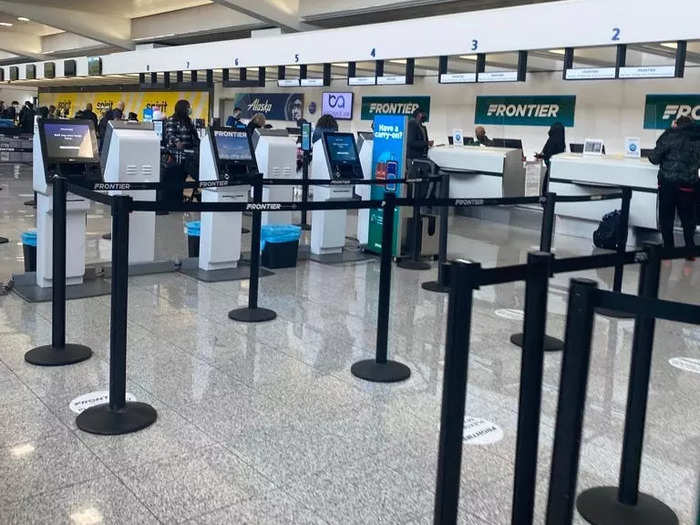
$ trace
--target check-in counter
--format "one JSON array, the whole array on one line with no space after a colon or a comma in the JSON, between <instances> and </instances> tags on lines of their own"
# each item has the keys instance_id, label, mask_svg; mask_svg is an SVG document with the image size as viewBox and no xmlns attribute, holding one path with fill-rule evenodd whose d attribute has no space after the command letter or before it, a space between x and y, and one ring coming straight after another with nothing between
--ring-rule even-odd
<instances>
[{"instance_id":1,"label":"check-in counter","mask_svg":"<svg viewBox=\"0 0 700 525\"><path fill-rule=\"evenodd\" d=\"M525 170L522 158L522 151L517 149L490 147L462 146L441 146L429 149L428 157L443 171L450 173L450 198L509 197L524 195L525 181Z\"/></svg>"},{"instance_id":2,"label":"check-in counter","mask_svg":"<svg viewBox=\"0 0 700 525\"><path fill-rule=\"evenodd\" d=\"M657 229L657 179L658 167L653 165L646 159L625 158L621 155L591 156L564 153L551 158L549 190L562 195L588 195L601 193L601 186L627 186L633 188L630 210L630 226ZM580 203L558 203L555 210L557 215L566 223L565 230L569 233L587 235L593 226L597 226L603 215L620 207L620 201L614 200Z\"/></svg>"}]
</instances>

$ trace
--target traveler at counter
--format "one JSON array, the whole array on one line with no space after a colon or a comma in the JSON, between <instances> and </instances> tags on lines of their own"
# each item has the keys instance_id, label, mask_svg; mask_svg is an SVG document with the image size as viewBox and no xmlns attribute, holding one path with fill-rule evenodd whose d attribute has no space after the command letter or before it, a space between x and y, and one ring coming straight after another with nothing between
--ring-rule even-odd
<instances>
[{"instance_id":1,"label":"traveler at counter","mask_svg":"<svg viewBox=\"0 0 700 525\"><path fill-rule=\"evenodd\" d=\"M548 134L548 139L541 153L536 153L535 158L544 160L546 166L546 170L544 179L542 193L546 192L548 187L550 168L550 162L552 156L566 151L565 132L564 126L560 122L555 122L550 128Z\"/></svg>"},{"instance_id":2,"label":"traveler at counter","mask_svg":"<svg viewBox=\"0 0 700 525\"><path fill-rule=\"evenodd\" d=\"M427 158L428 149L433 146L433 141L429 139L427 128L424 124L426 116L425 111L418 107L413 113L412 119L408 121L406 136L407 146L406 159L422 159Z\"/></svg>"},{"instance_id":3,"label":"traveler at counter","mask_svg":"<svg viewBox=\"0 0 700 525\"><path fill-rule=\"evenodd\" d=\"M681 222L686 247L695 247L694 236L697 224L696 204L700 181L697 174L700 167L700 128L696 126L690 117L684 116L677 119L676 126L665 131L657 141L656 146L649 156L649 160L652 164L660 166L658 177L659 191L658 196L659 220L664 246L668 248L674 247L674 238L673 233L676 210Z\"/></svg>"},{"instance_id":4,"label":"traveler at counter","mask_svg":"<svg viewBox=\"0 0 700 525\"><path fill-rule=\"evenodd\" d=\"M312 136L312 143L316 143L319 139L320 140L325 132L338 132L338 124L336 120L333 116L328 114L323 114L318 120Z\"/></svg>"},{"instance_id":5,"label":"traveler at counter","mask_svg":"<svg viewBox=\"0 0 700 525\"><path fill-rule=\"evenodd\" d=\"M56 119L57 117L56 110L56 106L54 105L49 105L48 110L48 118L51 119Z\"/></svg>"},{"instance_id":6,"label":"traveler at counter","mask_svg":"<svg viewBox=\"0 0 700 525\"><path fill-rule=\"evenodd\" d=\"M266 118L264 114L260 113L256 113L249 122L246 127L246 132L249 139L250 140L256 129L263 128L266 122Z\"/></svg>"},{"instance_id":7,"label":"traveler at counter","mask_svg":"<svg viewBox=\"0 0 700 525\"><path fill-rule=\"evenodd\" d=\"M97 115L93 111L93 107L91 103L87 103L84 110L81 113L81 118L94 121L93 122L96 130L98 126L98 122Z\"/></svg>"},{"instance_id":8,"label":"traveler at counter","mask_svg":"<svg viewBox=\"0 0 700 525\"><path fill-rule=\"evenodd\" d=\"M33 133L33 129L35 113L34 106L30 101L26 101L25 104L19 113L19 120L18 125L23 133Z\"/></svg>"},{"instance_id":9,"label":"traveler at counter","mask_svg":"<svg viewBox=\"0 0 700 525\"><path fill-rule=\"evenodd\" d=\"M226 123L226 127L234 128L242 125L240 118L242 111L240 107L235 107L232 115L227 118Z\"/></svg>"},{"instance_id":10,"label":"traveler at counter","mask_svg":"<svg viewBox=\"0 0 700 525\"><path fill-rule=\"evenodd\" d=\"M475 129L475 139L478 144L485 146L493 146L493 140L489 139L483 126L477 126Z\"/></svg>"},{"instance_id":11,"label":"traveler at counter","mask_svg":"<svg viewBox=\"0 0 700 525\"><path fill-rule=\"evenodd\" d=\"M196 179L195 160L195 155L187 153L183 150L196 150L199 145L199 138L191 117L191 106L187 100L179 100L175 106L174 113L168 119L165 126L163 138L165 144L169 149L165 163L163 181L170 184L172 188L162 193L159 198L174 203L180 203L182 199L182 185L189 174Z\"/></svg>"}]
</instances>

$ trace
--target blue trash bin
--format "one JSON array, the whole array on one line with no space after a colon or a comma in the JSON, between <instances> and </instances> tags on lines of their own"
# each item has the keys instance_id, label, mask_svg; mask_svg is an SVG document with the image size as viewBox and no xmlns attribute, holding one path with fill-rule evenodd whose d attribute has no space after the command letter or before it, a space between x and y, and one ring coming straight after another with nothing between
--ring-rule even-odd
<instances>
[{"instance_id":1,"label":"blue trash bin","mask_svg":"<svg viewBox=\"0 0 700 525\"><path fill-rule=\"evenodd\" d=\"M261 262L262 266L269 268L280 268L295 267L297 259L299 240L301 233L301 227L292 225L266 225L261 227L261 249L262 255Z\"/></svg>"},{"instance_id":2,"label":"blue trash bin","mask_svg":"<svg viewBox=\"0 0 700 525\"><path fill-rule=\"evenodd\" d=\"M188 257L199 257L200 233L200 221L185 222L186 231L188 242Z\"/></svg>"},{"instance_id":3,"label":"blue trash bin","mask_svg":"<svg viewBox=\"0 0 700 525\"><path fill-rule=\"evenodd\" d=\"M37 234L36 230L30 230L21 234L21 239L23 247L24 267L25 272L36 272Z\"/></svg>"}]
</instances>

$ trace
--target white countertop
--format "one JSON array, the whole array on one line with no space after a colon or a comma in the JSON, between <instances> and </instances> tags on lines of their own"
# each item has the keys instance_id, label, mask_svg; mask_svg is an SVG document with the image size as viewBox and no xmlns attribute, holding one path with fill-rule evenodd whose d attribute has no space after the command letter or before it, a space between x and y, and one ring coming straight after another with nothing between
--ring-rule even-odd
<instances>
[{"instance_id":1,"label":"white countertop","mask_svg":"<svg viewBox=\"0 0 700 525\"><path fill-rule=\"evenodd\" d=\"M658 166L651 164L647 158L627 158L621 155L587 156L580 154L563 153L552 157L550 177L552 178L606 184L650 188L657 189L657 180Z\"/></svg>"},{"instance_id":2,"label":"white countertop","mask_svg":"<svg viewBox=\"0 0 700 525\"><path fill-rule=\"evenodd\" d=\"M513 151L520 151L509 148L471 146L438 146L430 149L427 156L442 169L449 171L463 171L467 172L471 171L486 172L496 174L503 174L504 160L507 154Z\"/></svg>"}]
</instances>

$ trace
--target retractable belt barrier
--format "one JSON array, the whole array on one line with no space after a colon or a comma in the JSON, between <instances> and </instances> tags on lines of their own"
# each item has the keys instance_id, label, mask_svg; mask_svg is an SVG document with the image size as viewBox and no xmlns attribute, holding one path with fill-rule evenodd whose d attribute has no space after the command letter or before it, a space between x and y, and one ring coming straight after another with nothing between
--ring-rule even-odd
<instances>
[{"instance_id":1,"label":"retractable belt barrier","mask_svg":"<svg viewBox=\"0 0 700 525\"><path fill-rule=\"evenodd\" d=\"M609 501L604 511L596 512L592 516L620 517L613 510L635 509L635 516L649 515L647 519L615 522L624 523L670 525L677 522L668 519L665 504L658 505L638 493L639 469L653 337L644 323L654 316L665 319L700 324L700 305L689 305L657 299L660 260L700 255L700 248L663 250L657 245L648 245L642 250L560 259L555 259L551 253L530 252L527 264L483 269L480 264L459 260L452 263L447 318L446 347L434 517L435 524L451 524L457 522L467 380L473 293L478 287L522 280L526 281L523 355L522 353L512 512L512 525L529 525L533 523L542 386L548 279L553 274L641 263L639 297L599 289L584 309L580 304L581 288L573 286L580 281L594 290L593 281L574 279L571 286L551 477L547 519L548 525L571 524L585 396L585 378L588 372L593 313L596 306L612 308L637 316L622 466L620 497L616 500L617 489L590 498L585 492L579 499L579 508L586 519L597 525L608 525L614 521L589 517L582 509L592 512L601 506L601 499ZM648 352L639 349L642 337L648 347Z\"/></svg>"}]
</instances>

